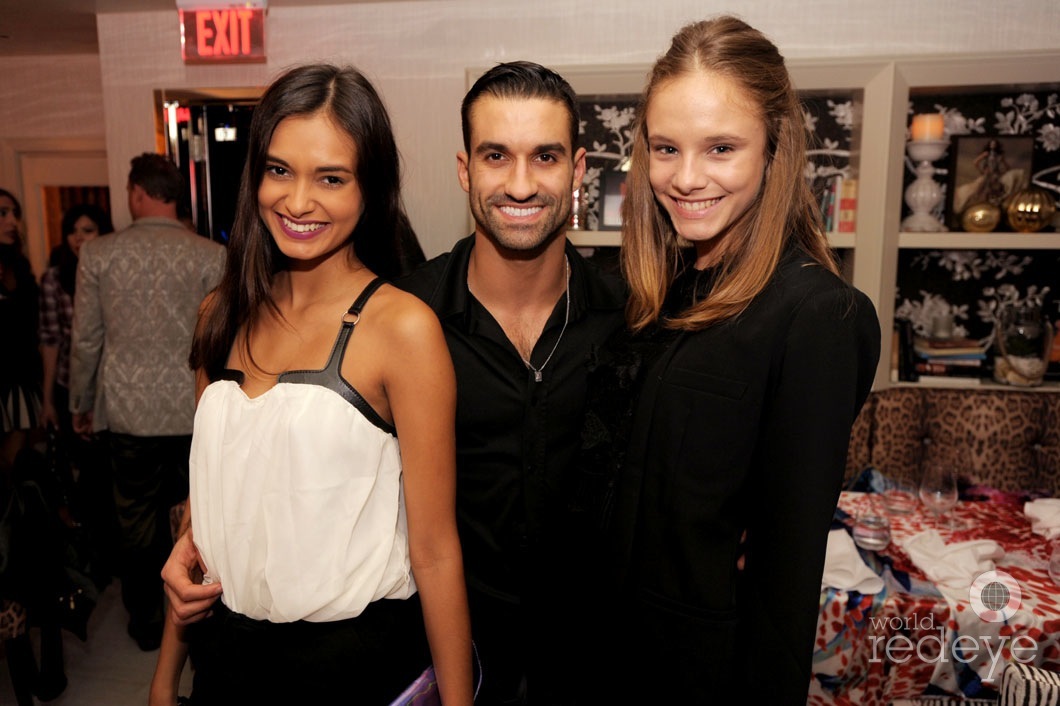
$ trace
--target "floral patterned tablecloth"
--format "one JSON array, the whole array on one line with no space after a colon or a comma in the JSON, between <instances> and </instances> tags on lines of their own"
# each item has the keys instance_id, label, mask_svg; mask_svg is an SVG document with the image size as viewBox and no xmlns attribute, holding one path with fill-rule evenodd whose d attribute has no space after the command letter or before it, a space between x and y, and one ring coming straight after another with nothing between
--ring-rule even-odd
<instances>
[{"instance_id":1,"label":"floral patterned tablecloth","mask_svg":"<svg viewBox=\"0 0 1060 706\"><path fill-rule=\"evenodd\" d=\"M875 596L827 588L822 591L809 705L888 705L893 699L914 698L927 694L948 694L985 697L994 695L1004 664L1016 660L1060 672L1060 588L1048 576L1049 543L1040 535L1033 534L1020 502L962 500L954 511L954 530L938 522L918 505L910 515L891 515L892 543L881 552L861 552L864 559L884 580L886 588ZM937 529L947 543L989 538L999 543L1006 553L996 564L996 571L1009 575L1019 589L1008 592L1007 620L989 621L974 610L994 603L980 580L974 590L940 592L899 546L904 540L928 529ZM843 492L836 519L849 528L860 505L872 501L867 493ZM1002 585L1011 586L1001 574L983 578L990 583L1000 577Z\"/></svg>"}]
</instances>

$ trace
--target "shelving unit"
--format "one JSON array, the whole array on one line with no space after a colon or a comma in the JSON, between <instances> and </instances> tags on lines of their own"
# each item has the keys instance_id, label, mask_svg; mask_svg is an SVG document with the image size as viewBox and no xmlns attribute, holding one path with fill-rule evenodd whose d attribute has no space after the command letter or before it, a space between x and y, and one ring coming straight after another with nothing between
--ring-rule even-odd
<instances>
[{"instance_id":1,"label":"shelving unit","mask_svg":"<svg viewBox=\"0 0 1060 706\"><path fill-rule=\"evenodd\" d=\"M1005 87L1015 92L1060 88L1060 53L1015 53L1003 55L960 57L935 57L898 60L894 65L896 99L891 118L907 124L910 95L946 92L957 94L974 94L992 87ZM897 234L899 249L988 250L1060 250L1060 234L1053 232L1025 233L1002 232L980 233L954 232L928 233L901 233ZM1024 389L1049 393L1060 391L1060 385L1048 383L1032 388L1015 388L984 380L953 381L945 380L947 386L975 389ZM899 213L902 202L902 182L893 185L896 189L888 192L892 213ZM890 147L894 162L900 165L904 160L904 135ZM887 332L893 324L893 310L887 320L880 320ZM922 381L912 384L938 386L939 381Z\"/></svg>"},{"instance_id":2,"label":"shelving unit","mask_svg":"<svg viewBox=\"0 0 1060 706\"><path fill-rule=\"evenodd\" d=\"M965 380L958 378L950 378L948 379L934 379L917 382L902 382L892 383L892 387L923 387L957 389L990 390L1015 390L1048 393L1060 393L1060 382L1045 382L1035 387L1020 387L996 383L990 379L976 380Z\"/></svg>"},{"instance_id":3,"label":"shelving unit","mask_svg":"<svg viewBox=\"0 0 1060 706\"><path fill-rule=\"evenodd\" d=\"M995 55L861 59L793 60L788 63L797 89L808 92L846 90L859 96L861 113L860 146L851 157L859 180L856 232L830 234L830 243L844 252L845 270L852 283L874 301L880 319L883 345L875 382L877 388L893 386L890 374L898 252L906 248L957 250L961 249L1060 250L1060 233L965 233L961 232L901 233L906 138L911 94L917 91L932 90L975 91L988 86L1011 86L1015 91L1025 87L1060 86L1060 51ZM642 90L649 66L559 67L579 94L636 94ZM619 231L581 231L568 234L576 245L590 247L620 244ZM986 387L990 384L971 380L946 386ZM1048 385L1034 389L1054 391L1055 385Z\"/></svg>"},{"instance_id":4,"label":"shelving unit","mask_svg":"<svg viewBox=\"0 0 1060 706\"><path fill-rule=\"evenodd\" d=\"M1039 233L994 232L986 233L954 232L928 233L919 233L901 232L899 236L899 247L906 249L978 249L1001 248L1008 250L1022 250L1026 249L1041 250L1060 249L1060 233L1045 232Z\"/></svg>"}]
</instances>

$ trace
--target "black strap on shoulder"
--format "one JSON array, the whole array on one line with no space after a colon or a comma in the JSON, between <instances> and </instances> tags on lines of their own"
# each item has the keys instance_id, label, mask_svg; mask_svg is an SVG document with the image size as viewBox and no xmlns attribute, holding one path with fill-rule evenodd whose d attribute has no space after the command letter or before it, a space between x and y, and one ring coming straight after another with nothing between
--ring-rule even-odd
<instances>
[{"instance_id":1,"label":"black strap on shoulder","mask_svg":"<svg viewBox=\"0 0 1060 706\"><path fill-rule=\"evenodd\" d=\"M362 413L368 420L387 433L395 435L395 428L384 420L379 415L341 375L341 366L350 336L367 301L378 288L387 281L377 276L365 287L343 317L342 325L324 368L317 370L298 370L282 373L279 377L279 381L292 383L313 384L325 387L339 394Z\"/></svg>"},{"instance_id":2,"label":"black strap on shoulder","mask_svg":"<svg viewBox=\"0 0 1060 706\"><path fill-rule=\"evenodd\" d=\"M376 277L365 287L346 313L357 318L368 300L383 283L387 282L381 277Z\"/></svg>"}]
</instances>

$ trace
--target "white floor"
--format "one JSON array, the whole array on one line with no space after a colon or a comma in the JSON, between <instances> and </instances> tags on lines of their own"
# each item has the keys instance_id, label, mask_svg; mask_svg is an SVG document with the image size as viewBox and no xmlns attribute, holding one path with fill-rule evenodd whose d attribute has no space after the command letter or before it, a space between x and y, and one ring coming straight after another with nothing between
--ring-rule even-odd
<instances>
[{"instance_id":1,"label":"white floor","mask_svg":"<svg viewBox=\"0 0 1060 706\"><path fill-rule=\"evenodd\" d=\"M63 633L65 663L68 687L60 697L46 703L52 706L146 706L150 681L159 651L142 652L126 632L127 615L121 603L119 582L115 580L104 591L88 623L88 641L82 642L68 631ZM6 661L0 660L0 706L15 703ZM184 669L181 695L190 694L190 669Z\"/></svg>"}]
</instances>

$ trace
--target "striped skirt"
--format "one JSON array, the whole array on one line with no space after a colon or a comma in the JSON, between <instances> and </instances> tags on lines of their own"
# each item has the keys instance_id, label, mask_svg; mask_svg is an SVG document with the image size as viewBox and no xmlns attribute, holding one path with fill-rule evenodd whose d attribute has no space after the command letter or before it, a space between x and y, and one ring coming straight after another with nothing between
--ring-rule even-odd
<instances>
[{"instance_id":1,"label":"striped skirt","mask_svg":"<svg viewBox=\"0 0 1060 706\"><path fill-rule=\"evenodd\" d=\"M41 402L40 391L34 386L16 383L6 386L0 387L0 422L4 433L16 430L34 429L38 424L41 408Z\"/></svg>"}]
</instances>

